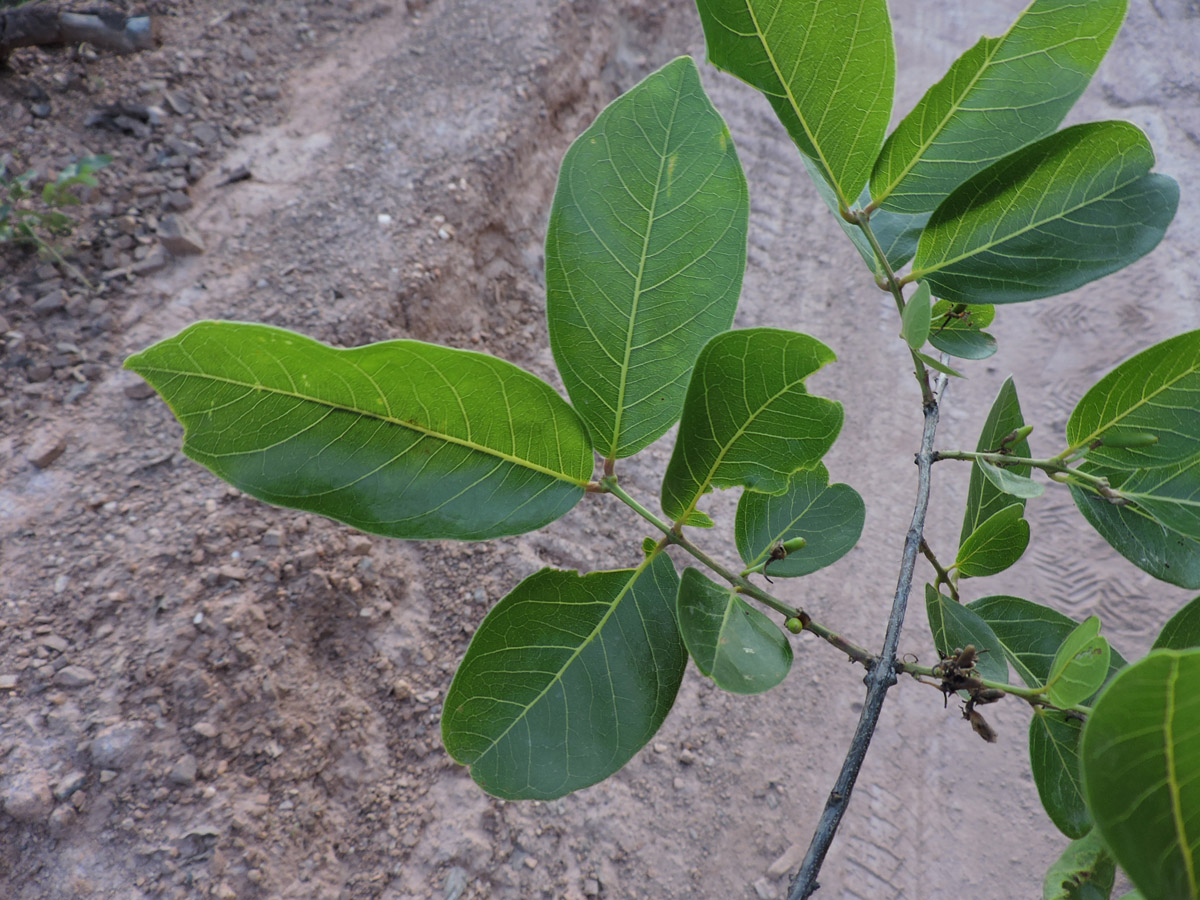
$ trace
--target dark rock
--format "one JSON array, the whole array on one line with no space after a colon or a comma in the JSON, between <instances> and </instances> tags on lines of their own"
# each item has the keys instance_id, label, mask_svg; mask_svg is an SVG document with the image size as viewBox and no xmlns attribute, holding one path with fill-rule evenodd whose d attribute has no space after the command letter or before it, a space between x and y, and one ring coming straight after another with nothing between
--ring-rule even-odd
<instances>
[{"instance_id":1,"label":"dark rock","mask_svg":"<svg viewBox=\"0 0 1200 900\"><path fill-rule=\"evenodd\" d=\"M126 768L138 759L144 748L147 727L145 723L136 721L118 723L100 731L91 743L91 757L94 765L100 768L118 770Z\"/></svg>"}]
</instances>

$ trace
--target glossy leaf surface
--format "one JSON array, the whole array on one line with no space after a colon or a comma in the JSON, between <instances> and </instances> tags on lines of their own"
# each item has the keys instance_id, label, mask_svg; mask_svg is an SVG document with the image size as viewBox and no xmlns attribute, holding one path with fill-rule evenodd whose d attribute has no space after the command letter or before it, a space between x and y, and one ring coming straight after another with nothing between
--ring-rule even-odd
<instances>
[{"instance_id":1,"label":"glossy leaf surface","mask_svg":"<svg viewBox=\"0 0 1200 900\"><path fill-rule=\"evenodd\" d=\"M981 330L994 320L994 307L990 305L975 305L951 304L946 301L938 300L931 313L933 318L929 340L934 347L954 357L974 360L985 359L995 354L998 348L996 338Z\"/></svg>"},{"instance_id":2,"label":"glossy leaf surface","mask_svg":"<svg viewBox=\"0 0 1200 900\"><path fill-rule=\"evenodd\" d=\"M593 784L618 771L656 732L673 704L686 664L686 652L678 633L675 611L679 580L669 559L660 551L636 569L580 574L546 568L524 580L488 613L475 634L447 694L442 717L443 742L458 762L471 767L471 775L488 793L508 799L552 799Z\"/></svg>"},{"instance_id":3,"label":"glossy leaf surface","mask_svg":"<svg viewBox=\"0 0 1200 900\"><path fill-rule=\"evenodd\" d=\"M976 446L976 452L999 452L1005 438L1025 424L1014 383L1011 376L1004 381L987 415ZM973 462L969 484L967 504L959 540L961 544L985 521L998 512L1014 504L1013 498L994 484L985 475L978 464ZM1013 455L1028 458L1031 451L1026 437L1008 446ZM1007 471L1019 476L1028 476L1031 470L1027 465L1011 466Z\"/></svg>"},{"instance_id":4,"label":"glossy leaf surface","mask_svg":"<svg viewBox=\"0 0 1200 900\"><path fill-rule=\"evenodd\" d=\"M1088 84L1112 42L1126 11L1127 0L1092 0L1084 5L1072 0L1034 0L1002 37L984 37L954 63L943 79L933 86L889 136L871 174L871 195L885 208L906 213L930 212L963 181L1009 153L1054 131Z\"/></svg>"},{"instance_id":5,"label":"glossy leaf surface","mask_svg":"<svg viewBox=\"0 0 1200 900\"><path fill-rule=\"evenodd\" d=\"M1109 900L1115 881L1115 864L1098 834L1092 833L1079 837L1070 844L1059 858L1049 869L1043 883L1043 900Z\"/></svg>"},{"instance_id":6,"label":"glossy leaf surface","mask_svg":"<svg viewBox=\"0 0 1200 900\"><path fill-rule=\"evenodd\" d=\"M956 569L962 577L980 577L997 574L1015 564L1023 554L1029 542L1030 531L1028 522L1022 518L1023 508L1020 504L1015 503L994 514L980 524L960 545L955 564Z\"/></svg>"},{"instance_id":7,"label":"glossy leaf surface","mask_svg":"<svg viewBox=\"0 0 1200 900\"><path fill-rule=\"evenodd\" d=\"M1180 650L1200 647L1200 597L1197 597L1184 606L1164 625L1156 639L1152 649L1173 649Z\"/></svg>"},{"instance_id":8,"label":"glossy leaf surface","mask_svg":"<svg viewBox=\"0 0 1200 900\"><path fill-rule=\"evenodd\" d=\"M315 512L370 532L396 537L477 540L532 531L566 514L579 500L594 468L588 432L574 410L543 381L492 356L412 341L393 341L340 350L295 333L262 325L202 321L128 359L125 364L157 388L184 427L184 452L233 485L269 503Z\"/></svg>"},{"instance_id":9,"label":"glossy leaf surface","mask_svg":"<svg viewBox=\"0 0 1200 900\"><path fill-rule=\"evenodd\" d=\"M998 304L1026 301L1063 293L1127 266L1156 247L1173 217L1178 201L1178 185L1166 176L1148 174L1155 161L1148 141L1136 127L1122 121L1075 125L1016 152L980 172L954 191L935 211L921 237L909 280L928 280L936 296L954 302Z\"/></svg>"},{"instance_id":10,"label":"glossy leaf surface","mask_svg":"<svg viewBox=\"0 0 1200 900\"><path fill-rule=\"evenodd\" d=\"M1092 827L1092 821L1084 799L1079 754L1079 744L1084 722L1056 710L1040 708L1034 710L1029 732L1029 748L1031 769L1041 802L1051 820L1060 831L1072 838L1083 837Z\"/></svg>"},{"instance_id":11,"label":"glossy leaf surface","mask_svg":"<svg viewBox=\"0 0 1200 900\"><path fill-rule=\"evenodd\" d=\"M1000 641L987 623L973 610L941 594L931 585L926 585L926 610L935 647L940 657L944 658L951 655L956 648L963 648L972 643L980 651L976 667L981 677L990 681L1008 682L1008 668Z\"/></svg>"},{"instance_id":12,"label":"glossy leaf surface","mask_svg":"<svg viewBox=\"0 0 1200 900\"><path fill-rule=\"evenodd\" d=\"M694 568L686 568L681 578L678 599L679 628L689 652L700 671L725 690L743 694L761 693L777 685L786 677L793 660L792 647L784 633L765 615L745 602L729 587L716 584Z\"/></svg>"},{"instance_id":13,"label":"glossy leaf surface","mask_svg":"<svg viewBox=\"0 0 1200 900\"><path fill-rule=\"evenodd\" d=\"M895 71L891 25L885 0L703 0L697 2L706 40L708 57L711 63L763 92L798 148L815 162L823 178L833 186L841 207L848 209L867 182L874 160L883 142L891 110Z\"/></svg>"},{"instance_id":14,"label":"glossy leaf surface","mask_svg":"<svg viewBox=\"0 0 1200 900\"><path fill-rule=\"evenodd\" d=\"M793 577L806 575L832 564L851 550L861 535L865 517L865 507L862 499L852 487L842 483L829 485L827 468L819 464L811 469L799 470L792 475L784 493L775 495L746 490L739 501L735 523L735 538L739 554L749 568L767 560L775 543L797 537L806 538L806 547L768 565L769 577Z\"/></svg>"},{"instance_id":15,"label":"glossy leaf surface","mask_svg":"<svg viewBox=\"0 0 1200 900\"><path fill-rule=\"evenodd\" d=\"M1099 690L1108 675L1111 651L1106 639L1099 634L1101 620L1096 616L1091 616L1073 630L1056 653L1047 682L1047 695L1053 704L1062 707L1071 707L1084 702Z\"/></svg>"},{"instance_id":16,"label":"glossy leaf surface","mask_svg":"<svg viewBox=\"0 0 1200 900\"><path fill-rule=\"evenodd\" d=\"M831 350L807 335L771 329L752 329L723 333L709 342L700 354L688 389L676 444L663 481L662 508L674 522L688 517L703 494L714 488L741 486L768 493L783 493L793 472L816 465L832 445L840 429L843 416L841 404L808 394L803 380L835 358Z\"/></svg>"},{"instance_id":17,"label":"glossy leaf surface","mask_svg":"<svg viewBox=\"0 0 1200 900\"><path fill-rule=\"evenodd\" d=\"M551 348L572 402L588 425L599 453L608 458L628 457L662 435L678 419L691 366L705 342L732 324L745 266L749 202L746 182L728 129L702 89L694 61L682 57L661 68L611 104L572 145L563 160L547 230L546 251L547 311Z\"/></svg>"},{"instance_id":18,"label":"glossy leaf surface","mask_svg":"<svg viewBox=\"0 0 1200 900\"><path fill-rule=\"evenodd\" d=\"M1125 872L1148 900L1187 900L1200 894L1200 650L1158 650L1122 671L1101 695L1083 732L1082 755L1085 794L1100 834Z\"/></svg>"},{"instance_id":19,"label":"glossy leaf surface","mask_svg":"<svg viewBox=\"0 0 1200 900\"><path fill-rule=\"evenodd\" d=\"M1195 456L1200 445L1200 331L1193 331L1164 340L1121 363L1086 392L1073 411L1067 425L1067 439L1072 449L1083 449L1111 434L1150 433L1159 439L1154 443L1139 447L1120 447L1100 446L1086 451L1089 459L1115 468L1129 469L1177 464Z\"/></svg>"},{"instance_id":20,"label":"glossy leaf surface","mask_svg":"<svg viewBox=\"0 0 1200 900\"><path fill-rule=\"evenodd\" d=\"M929 337L931 320L931 293L927 284L921 283L905 304L902 316L901 335L912 349L917 350L921 348Z\"/></svg>"}]
</instances>

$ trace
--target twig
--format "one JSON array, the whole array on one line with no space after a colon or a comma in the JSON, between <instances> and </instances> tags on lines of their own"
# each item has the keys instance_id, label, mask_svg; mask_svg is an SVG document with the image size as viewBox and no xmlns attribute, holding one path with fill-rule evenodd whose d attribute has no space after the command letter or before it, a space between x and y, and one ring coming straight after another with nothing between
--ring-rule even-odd
<instances>
[{"instance_id":1,"label":"twig","mask_svg":"<svg viewBox=\"0 0 1200 900\"><path fill-rule=\"evenodd\" d=\"M918 492L911 523L906 536L898 581L882 650L879 659L865 677L867 693L854 736L838 777L828 799L805 857L789 891L788 900L806 900L818 888L817 877L844 814L875 729L887 691L896 682L895 661L929 501L933 443L939 416L939 406L947 380L944 374L937 378L935 399L924 406L924 425L921 449L917 456L918 472Z\"/></svg>"}]
</instances>

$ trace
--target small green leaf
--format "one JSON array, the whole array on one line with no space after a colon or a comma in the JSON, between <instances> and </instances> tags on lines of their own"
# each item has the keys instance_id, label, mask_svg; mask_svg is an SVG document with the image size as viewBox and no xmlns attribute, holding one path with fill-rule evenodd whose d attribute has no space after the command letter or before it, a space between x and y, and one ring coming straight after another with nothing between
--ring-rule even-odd
<instances>
[{"instance_id":1,"label":"small green leaf","mask_svg":"<svg viewBox=\"0 0 1200 900\"><path fill-rule=\"evenodd\" d=\"M1091 616L1073 630L1059 649L1051 666L1051 671L1046 685L1048 698L1058 707L1072 707L1085 701L1099 690L1109 673L1111 650L1106 639L1099 635L1100 619L1096 616Z\"/></svg>"},{"instance_id":2,"label":"small green leaf","mask_svg":"<svg viewBox=\"0 0 1200 900\"><path fill-rule=\"evenodd\" d=\"M789 0L697 0L710 62L763 92L799 149L816 163L823 178L835 188L840 206L848 209L865 185L885 134L891 110L895 71L891 25L885 0L807 0L802 4Z\"/></svg>"},{"instance_id":3,"label":"small green leaf","mask_svg":"<svg viewBox=\"0 0 1200 900\"><path fill-rule=\"evenodd\" d=\"M1092 821L1083 796L1082 779L1079 758L1079 746L1083 722L1060 711L1041 708L1036 708L1030 725L1029 746L1031 769L1043 807L1056 827L1069 837L1080 838L1092 829Z\"/></svg>"},{"instance_id":4,"label":"small green leaf","mask_svg":"<svg viewBox=\"0 0 1200 900\"><path fill-rule=\"evenodd\" d=\"M958 371L938 359L918 351L914 351L915 355L926 365L935 370L953 377L963 378L964 376Z\"/></svg>"},{"instance_id":5,"label":"small green leaf","mask_svg":"<svg viewBox=\"0 0 1200 900\"><path fill-rule=\"evenodd\" d=\"M1031 451L1026 437L1007 445L1003 444L1005 438L1025 425L1013 379L1010 375L1002 385L988 413L976 447L977 452L999 452L1003 445L1016 456L1028 458ZM978 462L973 463L963 524L959 539L961 545L989 517L1013 504L1012 497L989 481ZM1015 465L1006 470L1018 476L1028 476L1031 470L1028 465Z\"/></svg>"},{"instance_id":6,"label":"small green leaf","mask_svg":"<svg viewBox=\"0 0 1200 900\"><path fill-rule=\"evenodd\" d=\"M1022 518L1023 506L1018 503L1004 508L987 519L963 541L958 550L955 566L962 577L980 577L997 574L1015 564L1023 554L1029 542L1030 531L1028 522Z\"/></svg>"},{"instance_id":7,"label":"small green leaf","mask_svg":"<svg viewBox=\"0 0 1200 900\"><path fill-rule=\"evenodd\" d=\"M806 393L804 379L836 358L826 346L806 335L772 329L750 329L727 332L712 339L700 354L689 385L677 439L663 483L662 509L674 521L684 521L692 514L699 499L712 488L745 487L768 493L783 493L794 471L815 466L829 449L840 430L843 416L841 404Z\"/></svg>"},{"instance_id":8,"label":"small green leaf","mask_svg":"<svg viewBox=\"0 0 1200 900\"><path fill-rule=\"evenodd\" d=\"M570 147L561 167L546 237L547 318L552 352L574 405L587 423L599 454L614 459L631 455L660 437L678 419L691 366L706 341L732 324L745 266L749 203L747 185L728 129L702 89L694 61L685 57L674 60L612 103Z\"/></svg>"},{"instance_id":9,"label":"small green leaf","mask_svg":"<svg viewBox=\"0 0 1200 900\"><path fill-rule=\"evenodd\" d=\"M1200 437L1200 329L1172 337L1141 352L1117 366L1086 392L1073 411L1067 425L1066 434L1071 450L1078 451L1100 441L1102 445L1086 451L1089 460L1122 469L1146 468L1180 463L1196 454ZM1110 430L1115 433L1151 433L1158 437L1157 442L1136 447L1105 446L1103 440Z\"/></svg>"},{"instance_id":10,"label":"small green leaf","mask_svg":"<svg viewBox=\"0 0 1200 900\"><path fill-rule=\"evenodd\" d=\"M1173 649L1180 650L1200 647L1200 597L1196 597L1181 609L1165 624L1155 641L1152 649Z\"/></svg>"},{"instance_id":11,"label":"small green leaf","mask_svg":"<svg viewBox=\"0 0 1200 900\"><path fill-rule=\"evenodd\" d=\"M936 650L941 658L949 657L956 649L973 644L980 653L975 667L983 679L1003 683L1008 682L1008 668L1001 643L989 625L974 611L941 594L931 585L926 585L926 610Z\"/></svg>"},{"instance_id":12,"label":"small green leaf","mask_svg":"<svg viewBox=\"0 0 1200 900\"><path fill-rule=\"evenodd\" d=\"M184 452L225 480L265 502L318 513L367 531L400 538L480 540L535 530L564 515L579 501L592 473L594 457L583 421L551 387L527 372L492 356L412 341L389 341L351 349L335 349L301 335L268 326L226 322L199 322L127 359L125 364L157 388L184 427Z\"/></svg>"},{"instance_id":13,"label":"small green leaf","mask_svg":"<svg viewBox=\"0 0 1200 900\"><path fill-rule=\"evenodd\" d=\"M919 350L925 343L929 336L931 320L931 293L926 283L921 283L905 304L902 316L901 335L913 350Z\"/></svg>"},{"instance_id":14,"label":"small green leaf","mask_svg":"<svg viewBox=\"0 0 1200 900\"><path fill-rule=\"evenodd\" d=\"M943 300L938 300L932 310L932 320L929 341L935 348L957 358L976 360L985 359L995 354L998 347L995 337L981 330L994 320L994 306L984 305L951 304Z\"/></svg>"},{"instance_id":15,"label":"small green leaf","mask_svg":"<svg viewBox=\"0 0 1200 900\"><path fill-rule=\"evenodd\" d=\"M597 783L620 769L657 731L673 704L686 664L686 651L679 636L675 611L679 580L668 557L660 551L635 569L590 573L544 569L526 579L492 609L479 626L448 691L443 708L442 732L445 748L458 762L470 766L473 779L492 795L508 799L552 799Z\"/></svg>"},{"instance_id":16,"label":"small green leaf","mask_svg":"<svg viewBox=\"0 0 1200 900\"><path fill-rule=\"evenodd\" d=\"M1074 840L1046 873L1043 888L1043 900L1109 900L1115 881L1115 864L1099 835L1093 831Z\"/></svg>"},{"instance_id":17,"label":"small green leaf","mask_svg":"<svg viewBox=\"0 0 1200 900\"><path fill-rule=\"evenodd\" d=\"M861 535L865 517L863 500L853 488L845 484L829 485L827 468L819 464L813 468L794 472L784 494L772 495L746 490L739 501L735 523L735 538L739 554L748 567L756 566L768 558L774 545L793 536L801 536L807 541L804 548L769 564L770 577L792 577L806 575L832 564L851 550Z\"/></svg>"},{"instance_id":18,"label":"small green leaf","mask_svg":"<svg viewBox=\"0 0 1200 900\"><path fill-rule=\"evenodd\" d=\"M1122 122L1100 122L1073 126L1015 152L974 176L951 194L934 213L922 235L909 280L927 279L936 295L953 302L1012 303L1061 294L1127 266L1156 247L1174 215L1178 202L1178 185L1166 176L1148 174L1155 161L1149 142L1135 126Z\"/></svg>"},{"instance_id":19,"label":"small green leaf","mask_svg":"<svg viewBox=\"0 0 1200 900\"><path fill-rule=\"evenodd\" d=\"M1144 571L1161 580L1189 589L1200 588L1200 542L1165 526L1148 512L1135 505L1116 506L1093 491L1075 484L1068 484L1073 499L1085 518L1112 547ZM1116 479L1124 473L1085 463L1079 467L1080 471Z\"/></svg>"},{"instance_id":20,"label":"small green leaf","mask_svg":"<svg viewBox=\"0 0 1200 900\"><path fill-rule=\"evenodd\" d=\"M1200 650L1157 650L1119 673L1099 699L1084 729L1081 754L1085 795L1101 837L1132 882L1150 900L1189 900L1200 895L1200 726Z\"/></svg>"},{"instance_id":21,"label":"small green leaf","mask_svg":"<svg viewBox=\"0 0 1200 900\"><path fill-rule=\"evenodd\" d=\"M786 637L767 616L747 604L731 588L718 585L693 568L685 568L680 583L678 598L679 628L689 652L700 671L722 688L735 693L752 694L769 690L785 678L792 664L793 651Z\"/></svg>"},{"instance_id":22,"label":"small green leaf","mask_svg":"<svg viewBox=\"0 0 1200 900\"><path fill-rule=\"evenodd\" d=\"M981 459L977 464L984 475L997 489L1008 495L1023 499L1031 499L1041 496L1044 492L1044 487L1039 483L1028 477L1016 474L1006 468L1002 468Z\"/></svg>"},{"instance_id":23,"label":"small green leaf","mask_svg":"<svg viewBox=\"0 0 1200 900\"><path fill-rule=\"evenodd\" d=\"M1009 153L1054 131L1088 84L1116 34L1125 13L1127 0L1090 0L1085 4L1055 0L1034 0L1001 38L983 38L959 58L888 137L871 174L871 192L877 203L899 212L916 213L935 209L944 197L970 176Z\"/></svg>"}]
</instances>

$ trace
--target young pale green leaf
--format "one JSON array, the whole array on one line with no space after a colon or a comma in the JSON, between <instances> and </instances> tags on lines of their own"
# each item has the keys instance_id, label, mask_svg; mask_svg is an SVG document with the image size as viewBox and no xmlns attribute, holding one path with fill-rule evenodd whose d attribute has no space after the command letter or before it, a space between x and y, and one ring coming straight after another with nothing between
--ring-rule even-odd
<instances>
[{"instance_id":1,"label":"young pale green leaf","mask_svg":"<svg viewBox=\"0 0 1200 900\"><path fill-rule=\"evenodd\" d=\"M915 355L927 366L937 371L953 377L961 378L965 377L960 372L938 359L918 351L914 351Z\"/></svg>"},{"instance_id":2,"label":"young pale green leaf","mask_svg":"<svg viewBox=\"0 0 1200 900\"><path fill-rule=\"evenodd\" d=\"M931 293L927 283L922 282L906 303L902 315L901 336L913 350L919 350L925 343L929 336L931 320Z\"/></svg>"},{"instance_id":3,"label":"young pale green leaf","mask_svg":"<svg viewBox=\"0 0 1200 900\"><path fill-rule=\"evenodd\" d=\"M1100 619L1096 616L1091 616L1073 630L1056 653L1046 685L1048 698L1056 705L1062 707L1071 707L1082 703L1097 692L1105 681L1110 669L1111 650L1106 639L1099 635Z\"/></svg>"},{"instance_id":4,"label":"young pale green leaf","mask_svg":"<svg viewBox=\"0 0 1200 900\"><path fill-rule=\"evenodd\" d=\"M1025 425L1014 383L1011 376L1004 381L988 413L976 447L977 452L998 452L1002 449L1009 449L1014 456L1029 458L1030 450L1027 437L1004 445L1005 438ZM1001 510L1013 505L1013 497L990 482L977 463L973 463L969 482L967 504L959 540L961 545L987 519ZM1027 465L1015 465L1006 470L1018 476L1028 476L1031 470Z\"/></svg>"},{"instance_id":5,"label":"young pale green leaf","mask_svg":"<svg viewBox=\"0 0 1200 900\"><path fill-rule=\"evenodd\" d=\"M1007 495L1021 499L1031 499L1041 496L1044 492L1044 487L1039 483L1028 477L1016 474L1006 468L1002 468L986 461L977 461L977 464L984 475L993 486Z\"/></svg>"},{"instance_id":6,"label":"young pale green leaf","mask_svg":"<svg viewBox=\"0 0 1200 900\"><path fill-rule=\"evenodd\" d=\"M445 699L442 721L443 745L458 762L471 767L471 775L489 794L508 799L552 799L597 783L620 769L656 732L672 706L686 666L686 652L678 632L675 610L679 580L668 557L659 551L635 569L589 573L543 569L520 583L488 613L475 633Z\"/></svg>"},{"instance_id":7,"label":"young pale green leaf","mask_svg":"<svg viewBox=\"0 0 1200 900\"><path fill-rule=\"evenodd\" d=\"M1146 468L1179 463L1195 455L1200 444L1200 329L1172 337L1141 352L1117 366L1086 392L1073 411L1067 425L1066 434L1071 450L1087 449L1087 455L1092 461L1123 469ZM1132 434L1155 434L1157 441L1139 446L1104 446L1104 438Z\"/></svg>"},{"instance_id":8,"label":"young pale green leaf","mask_svg":"<svg viewBox=\"0 0 1200 900\"><path fill-rule=\"evenodd\" d=\"M1084 729L1081 754L1085 796L1101 837L1135 886L1150 900L1186 900L1200 896L1200 726L1200 650L1158 650L1120 672L1100 697Z\"/></svg>"},{"instance_id":9,"label":"young pale green leaf","mask_svg":"<svg viewBox=\"0 0 1200 900\"><path fill-rule=\"evenodd\" d=\"M822 177L834 187L840 208L848 209L864 187L886 132L893 98L895 64L891 25L885 0L727 0L697 0L710 62L763 92L799 149L816 163Z\"/></svg>"},{"instance_id":10,"label":"young pale green leaf","mask_svg":"<svg viewBox=\"0 0 1200 900\"><path fill-rule=\"evenodd\" d=\"M1093 824L1084 799L1079 756L1079 746L1083 722L1060 711L1036 707L1030 726L1029 735L1029 748L1031 771L1043 806L1054 825L1068 837L1079 838L1089 832Z\"/></svg>"},{"instance_id":11,"label":"young pale green leaf","mask_svg":"<svg viewBox=\"0 0 1200 900\"><path fill-rule=\"evenodd\" d=\"M931 311L932 319L929 341L936 349L958 358L976 360L985 359L995 354L998 347L995 337L981 330L994 320L994 307L990 305L951 304L943 300L938 300Z\"/></svg>"},{"instance_id":12,"label":"young pale green leaf","mask_svg":"<svg viewBox=\"0 0 1200 900\"><path fill-rule=\"evenodd\" d=\"M779 542L795 537L805 537L805 547L769 564L769 577L795 577L809 574L834 563L853 548L861 535L865 517L863 500L851 486L842 483L829 485L827 468L819 464L811 469L799 470L792 475L784 494L772 495L754 491L744 491L739 501L735 523L735 538L739 554L748 567L756 566L769 558L772 548Z\"/></svg>"},{"instance_id":13,"label":"young pale green leaf","mask_svg":"<svg viewBox=\"0 0 1200 900\"><path fill-rule=\"evenodd\" d=\"M1008 668L1001 642L988 624L974 611L941 594L931 585L926 584L926 611L937 654L943 658L952 655L955 650L973 644L979 652L976 668L981 677L991 681L1004 683L1008 682Z\"/></svg>"},{"instance_id":14,"label":"young pale green leaf","mask_svg":"<svg viewBox=\"0 0 1200 900\"><path fill-rule=\"evenodd\" d=\"M749 202L746 182L728 129L704 92L693 60L683 57L668 64L612 103L572 145L563 160L547 230L546 247L547 317L552 351L570 397L589 427L598 452L613 459L631 455L661 436L678 419L691 366L706 341L732 324L745 266Z\"/></svg>"},{"instance_id":15,"label":"young pale green leaf","mask_svg":"<svg viewBox=\"0 0 1200 900\"><path fill-rule=\"evenodd\" d=\"M1093 491L1071 483L1069 488L1076 504L1086 519L1111 546L1142 570L1161 580L1189 589L1200 588L1200 542L1165 526L1147 511L1135 505L1116 506ZM1124 473L1085 463L1078 468L1089 474L1106 476L1115 479Z\"/></svg>"},{"instance_id":16,"label":"young pale green leaf","mask_svg":"<svg viewBox=\"0 0 1200 900\"><path fill-rule=\"evenodd\" d=\"M746 487L766 493L783 493L793 472L816 465L832 445L842 425L843 413L840 403L807 394L804 379L836 358L826 346L806 335L772 329L752 329L727 332L712 339L700 353L688 388L677 440L663 482L662 509L674 521L686 520L701 497L713 488Z\"/></svg>"},{"instance_id":17,"label":"young pale green leaf","mask_svg":"<svg viewBox=\"0 0 1200 900\"><path fill-rule=\"evenodd\" d=\"M1057 861L1048 870L1043 883L1043 900L1109 900L1115 881L1115 863L1098 834L1093 832L1077 837L1066 849Z\"/></svg>"},{"instance_id":18,"label":"young pale green leaf","mask_svg":"<svg viewBox=\"0 0 1200 900\"><path fill-rule=\"evenodd\" d=\"M766 615L746 603L731 588L718 585L693 568L685 568L680 582L677 612L680 632L691 656L702 673L712 679L719 687L734 693L753 694L769 690L785 678L792 664L793 652L787 637Z\"/></svg>"},{"instance_id":19,"label":"young pale green leaf","mask_svg":"<svg viewBox=\"0 0 1200 900\"><path fill-rule=\"evenodd\" d=\"M593 455L586 429L575 411L544 382L508 363L487 355L412 341L389 341L351 349L336 349L295 333L263 325L201 321L129 358L124 364L154 385L184 427L184 452L226 481L269 503L315 512L367 531L399 538L480 540L535 530L563 515L578 502L593 471Z\"/></svg>"},{"instance_id":20,"label":"young pale green leaf","mask_svg":"<svg viewBox=\"0 0 1200 900\"><path fill-rule=\"evenodd\" d=\"M1183 462L1158 468L1136 470L1121 482L1119 491L1122 497L1131 501L1165 527L1194 540L1200 540L1200 454Z\"/></svg>"},{"instance_id":21,"label":"young pale green leaf","mask_svg":"<svg viewBox=\"0 0 1200 900\"><path fill-rule=\"evenodd\" d=\"M1017 562L1023 554L1029 542L1030 531L1028 522L1022 518L1023 506L1019 503L1015 503L994 514L980 524L960 545L954 566L962 577L980 577L994 575L1008 568Z\"/></svg>"},{"instance_id":22,"label":"young pale green leaf","mask_svg":"<svg viewBox=\"0 0 1200 900\"><path fill-rule=\"evenodd\" d=\"M1200 597L1197 597L1184 606L1165 624L1155 641L1152 649L1173 649L1180 650L1200 647Z\"/></svg>"},{"instance_id":23,"label":"young pale green leaf","mask_svg":"<svg viewBox=\"0 0 1200 900\"><path fill-rule=\"evenodd\" d=\"M921 237L909 280L926 279L937 296L955 302L1003 304L1032 300L1063 293L1123 268L1152 250L1160 241L1178 205L1178 185L1167 176L1148 174L1155 157L1147 139L1136 127L1124 122L1100 122L1072 126L1012 154L979 173L955 190L935 211Z\"/></svg>"},{"instance_id":24,"label":"young pale green leaf","mask_svg":"<svg viewBox=\"0 0 1200 900\"><path fill-rule=\"evenodd\" d=\"M908 214L932 211L963 181L1009 153L1054 131L1088 84L1118 30L1126 10L1127 0L1092 0L1084 5L1072 0L1035 0L1000 38L983 38L953 64L941 81L934 85L887 139L871 174L871 196L884 208Z\"/></svg>"}]
</instances>

